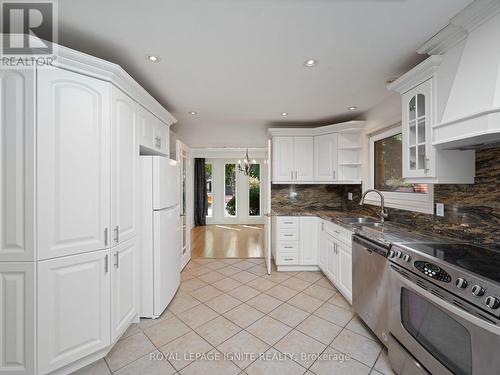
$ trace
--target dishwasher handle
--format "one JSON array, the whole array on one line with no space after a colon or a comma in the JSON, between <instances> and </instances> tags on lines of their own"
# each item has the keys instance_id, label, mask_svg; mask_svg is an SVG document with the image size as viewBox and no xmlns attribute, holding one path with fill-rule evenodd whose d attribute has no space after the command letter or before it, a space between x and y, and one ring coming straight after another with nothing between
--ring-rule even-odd
<instances>
[{"instance_id":1,"label":"dishwasher handle","mask_svg":"<svg viewBox=\"0 0 500 375\"><path fill-rule=\"evenodd\" d=\"M384 246L376 243L358 234L354 234L352 238L353 243L354 243L358 244L366 250L370 252L375 252L380 255L384 257L387 257L387 255L391 246L392 245L386 246Z\"/></svg>"}]
</instances>

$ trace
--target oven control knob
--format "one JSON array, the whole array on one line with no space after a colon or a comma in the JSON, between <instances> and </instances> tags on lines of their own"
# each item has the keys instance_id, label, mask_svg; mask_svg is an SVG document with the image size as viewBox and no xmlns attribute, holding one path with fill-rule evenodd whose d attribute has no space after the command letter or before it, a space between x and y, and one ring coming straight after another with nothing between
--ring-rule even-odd
<instances>
[{"instance_id":1,"label":"oven control knob","mask_svg":"<svg viewBox=\"0 0 500 375\"><path fill-rule=\"evenodd\" d=\"M500 306L500 300L497 298L492 296L488 296L485 300L485 304L491 309L498 309Z\"/></svg>"},{"instance_id":2,"label":"oven control knob","mask_svg":"<svg viewBox=\"0 0 500 375\"><path fill-rule=\"evenodd\" d=\"M411 260L411 256L407 254L405 254L403 255L403 259L405 262L409 262Z\"/></svg>"},{"instance_id":3,"label":"oven control knob","mask_svg":"<svg viewBox=\"0 0 500 375\"><path fill-rule=\"evenodd\" d=\"M402 256L402 252L400 251L396 251L395 253L395 257L397 258L401 258Z\"/></svg>"},{"instance_id":4,"label":"oven control knob","mask_svg":"<svg viewBox=\"0 0 500 375\"><path fill-rule=\"evenodd\" d=\"M461 278L458 278L456 281L456 286L460 289L466 289L468 285L468 283L465 279Z\"/></svg>"},{"instance_id":5,"label":"oven control knob","mask_svg":"<svg viewBox=\"0 0 500 375\"><path fill-rule=\"evenodd\" d=\"M485 291L485 289L479 285L474 285L472 288L472 294L477 297L484 295Z\"/></svg>"}]
</instances>

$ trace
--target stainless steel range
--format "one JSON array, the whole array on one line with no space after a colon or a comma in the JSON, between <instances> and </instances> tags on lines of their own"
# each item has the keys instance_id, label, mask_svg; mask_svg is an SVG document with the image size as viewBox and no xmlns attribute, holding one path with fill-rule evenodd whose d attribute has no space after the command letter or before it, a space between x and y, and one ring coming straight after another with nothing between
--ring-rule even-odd
<instances>
[{"instance_id":1,"label":"stainless steel range","mask_svg":"<svg viewBox=\"0 0 500 375\"><path fill-rule=\"evenodd\" d=\"M395 339L394 346L389 346L389 357L396 371L401 374L456 374L460 375L481 374L500 374L500 252L464 243L429 243L404 243L394 245L387 255L390 261L389 288L389 330Z\"/></svg>"}]
</instances>

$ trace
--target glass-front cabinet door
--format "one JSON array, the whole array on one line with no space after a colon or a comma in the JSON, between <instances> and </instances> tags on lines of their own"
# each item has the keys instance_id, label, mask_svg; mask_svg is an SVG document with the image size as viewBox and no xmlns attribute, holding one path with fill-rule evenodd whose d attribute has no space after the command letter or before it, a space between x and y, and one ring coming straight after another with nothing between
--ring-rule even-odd
<instances>
[{"instance_id":1,"label":"glass-front cabinet door","mask_svg":"<svg viewBox=\"0 0 500 375\"><path fill-rule=\"evenodd\" d=\"M431 168L431 157L430 153L432 145L430 137L432 122L432 103L431 99L432 91L432 79L429 79L406 93L402 96L403 104L403 173L404 177L424 177L432 175Z\"/></svg>"}]
</instances>

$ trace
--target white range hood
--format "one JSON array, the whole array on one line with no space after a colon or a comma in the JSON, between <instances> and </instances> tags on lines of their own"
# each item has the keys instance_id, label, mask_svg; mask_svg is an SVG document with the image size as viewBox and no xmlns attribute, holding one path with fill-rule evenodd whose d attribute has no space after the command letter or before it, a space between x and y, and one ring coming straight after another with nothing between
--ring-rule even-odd
<instances>
[{"instance_id":1,"label":"white range hood","mask_svg":"<svg viewBox=\"0 0 500 375\"><path fill-rule=\"evenodd\" d=\"M486 145L500 142L500 0L477 0L451 20L450 24L437 35L421 47L418 52L434 54L441 53L446 38L449 46L462 41L466 38L462 53L445 107L441 121L433 126L433 145L443 149L480 148Z\"/></svg>"}]
</instances>

